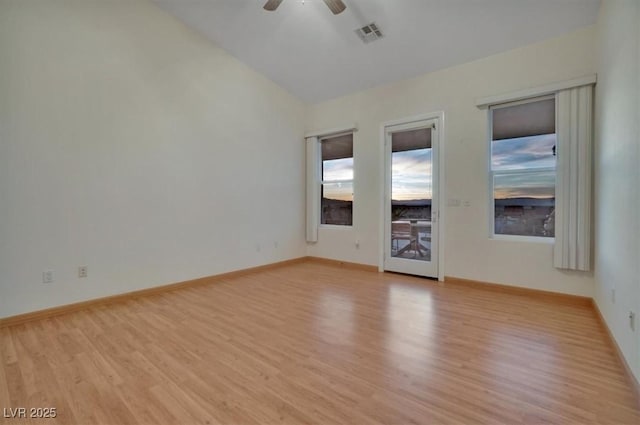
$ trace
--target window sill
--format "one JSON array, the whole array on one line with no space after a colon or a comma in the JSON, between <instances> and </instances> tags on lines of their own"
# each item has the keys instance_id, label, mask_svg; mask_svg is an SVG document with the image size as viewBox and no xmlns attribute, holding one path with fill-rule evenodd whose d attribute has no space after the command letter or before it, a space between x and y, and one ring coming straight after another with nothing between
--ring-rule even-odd
<instances>
[{"instance_id":1,"label":"window sill","mask_svg":"<svg viewBox=\"0 0 640 425\"><path fill-rule=\"evenodd\" d=\"M332 229L339 230L351 230L353 229L353 225L340 225L324 224L320 224L318 229L327 229L334 230Z\"/></svg>"},{"instance_id":2,"label":"window sill","mask_svg":"<svg viewBox=\"0 0 640 425\"><path fill-rule=\"evenodd\" d=\"M517 242L538 243L549 244L551 245L555 243L555 238L551 237L526 236L493 234L490 238L490 240L502 241L511 242Z\"/></svg>"}]
</instances>

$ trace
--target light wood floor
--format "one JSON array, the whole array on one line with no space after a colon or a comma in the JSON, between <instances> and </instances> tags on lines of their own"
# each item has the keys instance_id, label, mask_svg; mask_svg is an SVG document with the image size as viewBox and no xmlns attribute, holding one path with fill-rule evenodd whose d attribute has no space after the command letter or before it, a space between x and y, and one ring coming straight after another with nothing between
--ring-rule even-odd
<instances>
[{"instance_id":1,"label":"light wood floor","mask_svg":"<svg viewBox=\"0 0 640 425\"><path fill-rule=\"evenodd\" d=\"M477 423L640 424L640 416L630 385L592 308L464 287L440 286L432 281L398 275L344 269L322 264L302 263L210 284L100 307L12 327L0 329L0 408L56 407L58 416L55 420L37 419L30 423L93 424L204 424L339 423L362 424L450 423L473 424ZM21 421L0 418L5 423L15 424Z\"/></svg>"}]
</instances>

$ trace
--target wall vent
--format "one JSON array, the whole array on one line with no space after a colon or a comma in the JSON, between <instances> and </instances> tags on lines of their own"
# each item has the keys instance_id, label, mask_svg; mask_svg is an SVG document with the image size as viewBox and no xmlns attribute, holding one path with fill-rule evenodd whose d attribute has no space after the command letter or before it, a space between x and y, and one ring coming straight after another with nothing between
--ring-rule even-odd
<instances>
[{"instance_id":1,"label":"wall vent","mask_svg":"<svg viewBox=\"0 0 640 425\"><path fill-rule=\"evenodd\" d=\"M369 43L373 41L377 40L383 37L383 35L376 23L371 23L361 28L354 30L359 37L364 43Z\"/></svg>"}]
</instances>

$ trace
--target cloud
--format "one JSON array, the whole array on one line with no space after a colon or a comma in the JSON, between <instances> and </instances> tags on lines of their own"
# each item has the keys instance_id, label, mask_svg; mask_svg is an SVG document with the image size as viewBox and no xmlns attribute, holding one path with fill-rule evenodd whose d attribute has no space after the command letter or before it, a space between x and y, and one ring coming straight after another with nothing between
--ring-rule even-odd
<instances>
[{"instance_id":1,"label":"cloud","mask_svg":"<svg viewBox=\"0 0 640 425\"><path fill-rule=\"evenodd\" d=\"M553 148L556 144L556 134L545 135L492 141L492 168L496 170L519 169L540 168L554 167L556 162L553 152Z\"/></svg>"},{"instance_id":2,"label":"cloud","mask_svg":"<svg viewBox=\"0 0 640 425\"><path fill-rule=\"evenodd\" d=\"M430 149L423 149L399 152L394 152L392 158L392 199L397 200L426 199L431 199L432 195L432 150Z\"/></svg>"},{"instance_id":3,"label":"cloud","mask_svg":"<svg viewBox=\"0 0 640 425\"><path fill-rule=\"evenodd\" d=\"M340 180L352 180L354 173L353 158L343 158L341 159L329 160L323 161L322 168L323 166L323 180L331 181Z\"/></svg>"},{"instance_id":4,"label":"cloud","mask_svg":"<svg viewBox=\"0 0 640 425\"><path fill-rule=\"evenodd\" d=\"M353 201L353 183L328 183L323 185L323 197L329 199L348 201Z\"/></svg>"},{"instance_id":5,"label":"cloud","mask_svg":"<svg viewBox=\"0 0 640 425\"><path fill-rule=\"evenodd\" d=\"M525 197L534 198L551 198L555 197L555 172L540 172L536 173L497 175L494 179L494 198L499 199Z\"/></svg>"},{"instance_id":6,"label":"cloud","mask_svg":"<svg viewBox=\"0 0 640 425\"><path fill-rule=\"evenodd\" d=\"M432 199L432 149L420 149L393 153L392 160L392 200ZM510 139L492 142L492 160L494 170L515 170L548 167L555 167L555 159L552 150L556 143L556 135L545 135L515 139ZM494 182L494 195L496 199L523 197L540 198L555 197L555 172L544 172L509 175L496 175ZM354 175L353 158L324 161L323 174L325 180L352 180ZM353 184L349 183L325 184L324 196L331 199L353 200Z\"/></svg>"},{"instance_id":7,"label":"cloud","mask_svg":"<svg viewBox=\"0 0 640 425\"><path fill-rule=\"evenodd\" d=\"M492 167L494 171L517 170L529 170L538 168L554 168L556 164L556 158L553 154L557 139L555 134L544 135L502 140L492 142ZM499 174L494 177L494 198L499 199L523 197L538 198L550 198L555 196L555 171L542 171L537 173L515 174Z\"/></svg>"},{"instance_id":8,"label":"cloud","mask_svg":"<svg viewBox=\"0 0 640 425\"><path fill-rule=\"evenodd\" d=\"M411 151L397 152L393 153L392 170L392 198L396 200L431 199L432 195L432 149L420 149ZM328 180L353 180L353 158L347 158L334 160L324 161L323 166L323 179ZM340 200L353 200L353 183L342 183L332 183L324 185L323 192L325 198Z\"/></svg>"}]
</instances>

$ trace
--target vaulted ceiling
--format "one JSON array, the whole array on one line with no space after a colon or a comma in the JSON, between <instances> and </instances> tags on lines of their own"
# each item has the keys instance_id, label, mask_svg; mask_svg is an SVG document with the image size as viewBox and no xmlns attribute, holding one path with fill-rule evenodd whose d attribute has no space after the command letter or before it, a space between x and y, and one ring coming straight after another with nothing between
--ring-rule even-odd
<instances>
[{"instance_id":1,"label":"vaulted ceiling","mask_svg":"<svg viewBox=\"0 0 640 425\"><path fill-rule=\"evenodd\" d=\"M346 12L334 16L321 0L284 0L276 12L267 12L262 7L266 0L154 0L158 5L203 34L216 44L306 102L314 103L371 87L441 69L564 34L595 22L600 0L343 0L347 6ZM353 31L374 21L383 32L384 38L365 45Z\"/></svg>"}]
</instances>

